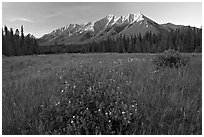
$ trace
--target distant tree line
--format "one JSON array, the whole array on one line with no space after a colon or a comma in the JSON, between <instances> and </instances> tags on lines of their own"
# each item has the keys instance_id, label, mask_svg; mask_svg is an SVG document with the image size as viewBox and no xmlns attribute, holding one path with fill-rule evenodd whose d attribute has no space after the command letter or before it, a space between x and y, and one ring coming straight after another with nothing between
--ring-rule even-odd
<instances>
[{"instance_id":1,"label":"distant tree line","mask_svg":"<svg viewBox=\"0 0 204 137\"><path fill-rule=\"evenodd\" d=\"M162 52L168 49L173 49L177 50L181 52L189 53L194 52L202 52L202 29L195 28L190 26L173 31L156 34L150 33L152 32L147 32L144 36L138 35L136 36L126 37L123 35L114 38L110 37L106 39L97 42L93 42L84 44L74 44L64 45L66 44L56 45L58 44L47 46L38 46L37 42L35 38L29 34L25 37L23 31L23 26L21 26L21 33L17 28L14 35L12 27L10 30L5 26L2 32L2 51L4 55L9 56L27 55L38 54L47 54L70 53L103 53L107 52L126 53L153 53Z\"/></svg>"},{"instance_id":2,"label":"distant tree line","mask_svg":"<svg viewBox=\"0 0 204 137\"><path fill-rule=\"evenodd\" d=\"M24 37L24 33L23 26L21 26L21 33L17 28L14 34L12 27L10 30L9 30L7 26L3 26L5 27L2 30L2 54L7 56L11 56L28 55L37 54L38 52L38 45L36 40L35 37L29 34L25 36Z\"/></svg>"},{"instance_id":3,"label":"distant tree line","mask_svg":"<svg viewBox=\"0 0 204 137\"><path fill-rule=\"evenodd\" d=\"M107 39L99 41L100 42L92 42L87 44L83 44L57 45L39 47L41 48L41 53L47 54L64 53L103 53L107 52L126 53L153 53L162 52L168 49L173 49L177 50L181 52L189 53L196 52L202 52L202 29L200 29L193 27L188 26L188 27L180 29L178 29L174 31L173 30L167 33L154 34L150 32L147 33L143 36L139 35L135 36L127 37L120 35L119 37L115 38L108 37Z\"/></svg>"}]
</instances>

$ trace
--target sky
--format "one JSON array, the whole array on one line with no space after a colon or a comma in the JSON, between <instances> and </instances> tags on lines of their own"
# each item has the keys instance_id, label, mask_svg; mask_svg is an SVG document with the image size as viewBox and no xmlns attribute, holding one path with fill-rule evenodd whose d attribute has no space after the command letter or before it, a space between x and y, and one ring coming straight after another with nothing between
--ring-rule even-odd
<instances>
[{"instance_id":1,"label":"sky","mask_svg":"<svg viewBox=\"0 0 204 137\"><path fill-rule=\"evenodd\" d=\"M131 13L135 13L136 14L140 12L151 19L160 24L170 22L174 24L181 25L188 25L198 27L200 28L202 24L202 2L143 2L145 3L139 2L80 2L44 2L2 2L2 26L6 25L10 28L11 27L15 30L16 28L20 29L20 26L23 25L25 34L30 33L38 38L45 34L49 33L54 30L73 23L82 24L91 21L93 22L103 18L108 15L112 14L116 16L125 16Z\"/></svg>"}]
</instances>

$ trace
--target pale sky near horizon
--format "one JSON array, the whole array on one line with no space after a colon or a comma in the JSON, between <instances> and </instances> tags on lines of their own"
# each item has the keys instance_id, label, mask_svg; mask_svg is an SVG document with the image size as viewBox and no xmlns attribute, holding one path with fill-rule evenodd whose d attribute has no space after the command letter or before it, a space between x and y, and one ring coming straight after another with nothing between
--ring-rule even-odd
<instances>
[{"instance_id":1,"label":"pale sky near horizon","mask_svg":"<svg viewBox=\"0 0 204 137\"><path fill-rule=\"evenodd\" d=\"M80 2L58 2L60 3L54 2L2 2L2 26L6 25L10 28L11 27L15 30L17 27L19 30L21 25L24 25L24 29L25 33L30 33L38 38L47 33L49 33L53 30L60 28L69 24L74 23L82 24L91 21L96 21L103 18L109 14L112 14L118 17L122 15L125 16L128 14L133 13L137 14L139 12L160 24L170 22L174 24L181 25L188 25L198 27L200 28L202 25L202 2L143 2L145 3L139 2Z\"/></svg>"}]
</instances>

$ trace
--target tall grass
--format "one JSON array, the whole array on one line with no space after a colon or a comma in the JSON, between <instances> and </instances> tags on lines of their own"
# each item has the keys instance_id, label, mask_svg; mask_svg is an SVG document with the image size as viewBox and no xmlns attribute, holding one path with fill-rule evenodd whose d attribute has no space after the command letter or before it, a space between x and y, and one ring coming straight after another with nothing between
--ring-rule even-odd
<instances>
[{"instance_id":1,"label":"tall grass","mask_svg":"<svg viewBox=\"0 0 204 137\"><path fill-rule=\"evenodd\" d=\"M127 55L112 54L108 55L96 54L80 55L73 54L71 55L37 56L30 56L26 59L22 57L8 58L3 58L3 79L2 102L2 116L3 134L99 134L174 134L202 134L202 80L201 76L202 72L200 56L193 57L189 65L179 69L173 68L156 69L151 60L152 56L148 55L137 55L133 54Z\"/></svg>"}]
</instances>

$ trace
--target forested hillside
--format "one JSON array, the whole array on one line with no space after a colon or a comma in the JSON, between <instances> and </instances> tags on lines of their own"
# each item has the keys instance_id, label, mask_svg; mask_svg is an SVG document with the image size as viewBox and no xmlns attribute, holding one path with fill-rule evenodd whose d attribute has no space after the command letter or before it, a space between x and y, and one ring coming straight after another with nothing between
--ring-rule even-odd
<instances>
[{"instance_id":1,"label":"forested hillside","mask_svg":"<svg viewBox=\"0 0 204 137\"><path fill-rule=\"evenodd\" d=\"M128 53L154 53L161 52L168 49L173 49L177 50L181 52L189 53L194 52L202 52L202 29L200 29L193 27L187 26L189 27L186 27L170 31L165 33L155 34L148 32L143 36L139 35L136 36L126 37L122 35L114 39L110 37L101 41L82 44L74 44L64 45L66 44L56 45L44 46L40 47L40 52L43 53L51 54L56 53L99 53L109 52Z\"/></svg>"}]
</instances>

